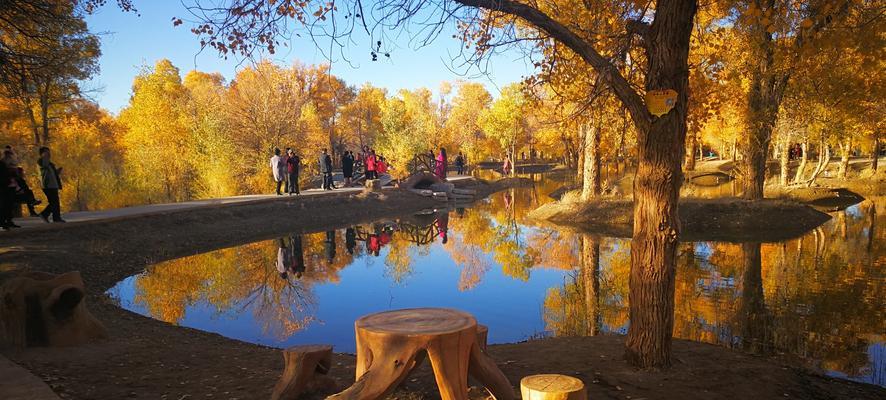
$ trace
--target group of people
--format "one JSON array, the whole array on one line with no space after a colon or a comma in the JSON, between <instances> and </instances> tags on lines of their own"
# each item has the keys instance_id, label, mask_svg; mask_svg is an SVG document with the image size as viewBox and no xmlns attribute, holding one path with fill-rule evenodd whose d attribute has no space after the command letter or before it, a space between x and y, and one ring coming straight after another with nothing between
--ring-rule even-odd
<instances>
[{"instance_id":1,"label":"group of people","mask_svg":"<svg viewBox=\"0 0 886 400\"><path fill-rule=\"evenodd\" d=\"M34 207L42 202L35 197L25 178L25 173L17 154L11 146L7 145L4 149L2 159L0 159L0 204L0 229L5 230L21 227L13 222L15 207L21 204L27 205L31 217L39 217L48 223L51 216L52 222L61 223L66 222L61 218L59 192L62 187L61 173L62 168L55 166L51 159L51 150L47 147L40 147L38 152L39 156L37 163L40 168L41 186L47 201L47 207L38 214Z\"/></svg>"},{"instance_id":2,"label":"group of people","mask_svg":"<svg viewBox=\"0 0 886 400\"><path fill-rule=\"evenodd\" d=\"M299 184L299 176L301 165L300 157L296 154L292 148L288 148L281 154L281 149L274 147L274 155L270 160L270 165L276 186L276 194L281 196L284 192L290 195L300 195Z\"/></svg>"},{"instance_id":3,"label":"group of people","mask_svg":"<svg viewBox=\"0 0 886 400\"><path fill-rule=\"evenodd\" d=\"M364 179L380 179L387 176L390 166L386 159L367 146L363 146L362 150L359 154L346 150L341 153L340 163L345 187L355 183L355 172L362 166ZM278 148L274 148L274 154L270 160L270 166L276 186L276 194L281 196L285 193L299 195L299 176L301 168L301 158L290 148L286 148L283 152ZM322 149L317 161L318 170L322 179L321 187L325 190L332 190L337 189L334 182L334 165L332 157L327 149Z\"/></svg>"}]
</instances>

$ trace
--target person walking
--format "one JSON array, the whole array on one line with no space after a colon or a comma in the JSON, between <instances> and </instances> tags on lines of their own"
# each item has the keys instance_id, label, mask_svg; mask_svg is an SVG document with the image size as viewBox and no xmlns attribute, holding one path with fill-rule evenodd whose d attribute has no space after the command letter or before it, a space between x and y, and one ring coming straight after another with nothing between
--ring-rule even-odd
<instances>
[{"instance_id":1,"label":"person walking","mask_svg":"<svg viewBox=\"0 0 886 400\"><path fill-rule=\"evenodd\" d=\"M287 192L291 195L300 195L299 185L300 157L290 148L287 153L288 156L286 160L287 168Z\"/></svg>"},{"instance_id":2,"label":"person walking","mask_svg":"<svg viewBox=\"0 0 886 400\"><path fill-rule=\"evenodd\" d=\"M457 174L460 175L464 174L464 168L465 164L463 155L460 151L455 160L455 165L457 170Z\"/></svg>"},{"instance_id":3,"label":"person walking","mask_svg":"<svg viewBox=\"0 0 886 400\"><path fill-rule=\"evenodd\" d=\"M346 187L351 186L352 182L354 163L354 158L353 153L349 151L345 151L341 159L343 176Z\"/></svg>"},{"instance_id":4,"label":"person walking","mask_svg":"<svg viewBox=\"0 0 886 400\"><path fill-rule=\"evenodd\" d=\"M320 172L323 177L322 189L326 190L330 190L334 189L333 185L333 181L332 170L333 172L332 159L328 153L327 149L323 149L318 161L319 161L319 166Z\"/></svg>"},{"instance_id":5,"label":"person walking","mask_svg":"<svg viewBox=\"0 0 886 400\"><path fill-rule=\"evenodd\" d=\"M62 188L62 182L60 176L62 168L58 168L51 162L51 152L48 147L44 146L39 149L40 158L38 160L41 172L41 177L42 189L47 199L47 206L39 215L45 222L49 223L49 217L51 214L53 222L58 223L67 222L61 218L60 207L59 192Z\"/></svg>"},{"instance_id":6,"label":"person walking","mask_svg":"<svg viewBox=\"0 0 886 400\"><path fill-rule=\"evenodd\" d=\"M436 176L442 180L446 180L446 175L448 163L447 162L447 156L445 148L441 147L439 153L436 158L434 168L434 172Z\"/></svg>"},{"instance_id":7,"label":"person walking","mask_svg":"<svg viewBox=\"0 0 886 400\"><path fill-rule=\"evenodd\" d=\"M276 194L282 196L281 187L286 179L286 175L284 171L286 171L286 164L284 160L281 156L281 152L280 149L275 147L274 150L274 155L270 159L270 166L276 186Z\"/></svg>"}]
</instances>

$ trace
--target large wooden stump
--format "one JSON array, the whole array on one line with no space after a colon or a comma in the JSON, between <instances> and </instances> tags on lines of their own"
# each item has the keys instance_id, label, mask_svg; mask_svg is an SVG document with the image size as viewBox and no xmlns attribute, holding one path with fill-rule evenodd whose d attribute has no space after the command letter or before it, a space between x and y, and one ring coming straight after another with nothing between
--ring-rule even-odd
<instances>
[{"instance_id":1,"label":"large wooden stump","mask_svg":"<svg viewBox=\"0 0 886 400\"><path fill-rule=\"evenodd\" d=\"M291 347L283 351L284 361L284 371L277 383L271 396L271 400L293 400L308 389L316 389L318 385L326 385L331 384L331 378L326 376L331 366L332 346L326 345L304 345Z\"/></svg>"},{"instance_id":2,"label":"large wooden stump","mask_svg":"<svg viewBox=\"0 0 886 400\"><path fill-rule=\"evenodd\" d=\"M467 400L468 373L482 383L497 400L512 400L514 396L513 389L504 375L479 346L477 321L469 314L451 309L429 308L417 308L377 313L360 318L355 324L357 351L356 382L349 389L328 398L339 400L374 400L382 398L394 390L415 366L424 359L425 353L430 360L442 400Z\"/></svg>"},{"instance_id":3,"label":"large wooden stump","mask_svg":"<svg viewBox=\"0 0 886 400\"><path fill-rule=\"evenodd\" d=\"M86 291L84 283L79 272L75 271L57 275L43 272L34 271L22 273L0 284L0 344L8 344L16 347L47 346L74 346L107 337L106 329L89 311L85 304Z\"/></svg>"},{"instance_id":4,"label":"large wooden stump","mask_svg":"<svg viewBox=\"0 0 886 400\"><path fill-rule=\"evenodd\" d=\"M526 377L521 380L521 388L522 400L587 400L587 394L583 382L576 378L564 375L550 374L544 374L540 375L534 375Z\"/></svg>"}]
</instances>

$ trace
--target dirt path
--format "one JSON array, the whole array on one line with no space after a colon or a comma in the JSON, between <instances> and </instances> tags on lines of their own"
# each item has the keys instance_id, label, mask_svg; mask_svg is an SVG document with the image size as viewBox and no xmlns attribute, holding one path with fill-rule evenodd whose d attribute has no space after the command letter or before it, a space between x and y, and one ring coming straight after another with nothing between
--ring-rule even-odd
<instances>
[{"instance_id":1,"label":"dirt path","mask_svg":"<svg viewBox=\"0 0 886 400\"><path fill-rule=\"evenodd\" d=\"M61 398L88 399L148 398L153 399L266 399L281 371L282 359L279 350L228 339L222 336L160 322L118 308L103 293L121 279L141 271L151 263L295 232L310 232L359 223L433 207L440 203L405 192L393 191L381 195L359 196L343 193L337 195L209 207L132 216L112 221L86 221L55 229L37 228L2 237L0 248L0 267L57 272L80 270L89 288L88 304L93 312L107 327L112 337L106 341L73 348L2 349L3 354L44 380ZM750 397L755 398L884 398L886 391L880 388L829 379L762 358L752 357L710 345L679 341L674 346L676 365L666 373L635 372L621 360L621 337L601 336L589 338L550 339L517 344L492 346L490 351L514 385L525 375L544 372L573 374L586 382L592 399L660 398L665 399ZM393 397L403 399L438 398L429 368L425 364ZM354 356L339 353L334 360L332 374L341 389L354 380ZM514 183L510 181L479 187L484 195ZM487 398L483 390L471 389L471 398ZM317 393L315 399L330 393Z\"/></svg>"}]
</instances>

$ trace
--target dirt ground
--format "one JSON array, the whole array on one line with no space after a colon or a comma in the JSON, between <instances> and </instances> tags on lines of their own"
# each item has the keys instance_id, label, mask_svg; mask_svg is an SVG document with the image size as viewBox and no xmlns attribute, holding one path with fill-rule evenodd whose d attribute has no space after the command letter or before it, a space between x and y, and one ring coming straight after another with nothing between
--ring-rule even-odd
<instances>
[{"instance_id":1,"label":"dirt ground","mask_svg":"<svg viewBox=\"0 0 886 400\"><path fill-rule=\"evenodd\" d=\"M742 241L775 242L797 237L829 220L830 216L805 205L791 201L778 200L747 201L739 199L702 199L682 198L679 205L679 211L682 228L680 241ZM618 237L630 237L632 232L633 208L631 200L603 198L595 201L574 203L564 201L546 204L530 213L530 218L578 228L584 231Z\"/></svg>"},{"instance_id":2,"label":"dirt ground","mask_svg":"<svg viewBox=\"0 0 886 400\"><path fill-rule=\"evenodd\" d=\"M440 203L408 193L392 191L380 196L340 196L268 201L106 221L87 222L27 230L0 235L0 271L31 269L53 272L80 270L90 290L87 302L94 315L105 324L112 337L104 341L72 348L0 349L3 354L43 379L64 399L114 399L137 398L162 399L267 399L283 367L280 350L232 340L218 335L164 323L120 309L102 293L120 280L160 261L269 238L292 232L309 232L359 223L432 207ZM562 373L579 377L587 384L590 399L691 399L728 398L881 399L886 397L886 389L831 379L791 366L790 360L759 358L711 345L675 340L673 368L662 372L635 371L622 360L622 338L617 336L547 339L515 344L490 346L490 353L515 386L523 376L539 373ZM399 399L439 398L429 367L425 364L391 397ZM336 354L331 373L338 387L309 396L318 399L353 382L355 358L348 354ZM501 182L479 188L485 194L508 185ZM471 399L487 398L482 389L472 388Z\"/></svg>"}]
</instances>

